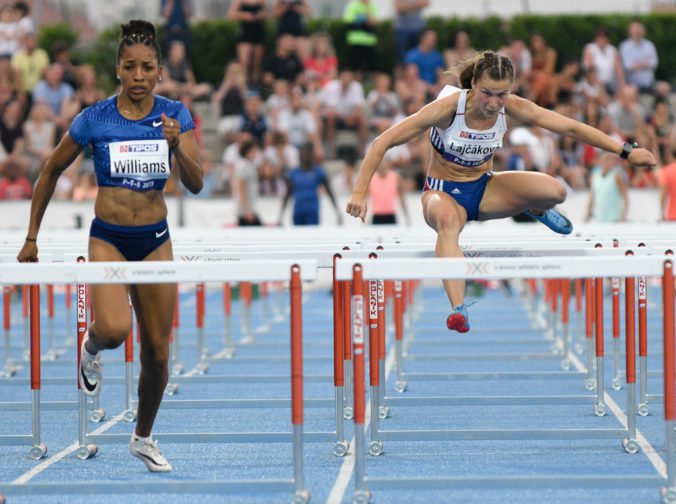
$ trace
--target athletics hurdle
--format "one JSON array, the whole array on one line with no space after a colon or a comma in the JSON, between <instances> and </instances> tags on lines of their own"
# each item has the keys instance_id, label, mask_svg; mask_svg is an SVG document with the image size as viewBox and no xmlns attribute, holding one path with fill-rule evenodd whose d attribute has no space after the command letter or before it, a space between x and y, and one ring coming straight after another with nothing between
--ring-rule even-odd
<instances>
[{"instance_id":1,"label":"athletics hurdle","mask_svg":"<svg viewBox=\"0 0 676 504\"><path fill-rule=\"evenodd\" d=\"M0 265L0 283L15 283L17 279L32 275L41 282L58 283L68 281L95 283L159 283L203 280L207 278L219 281L264 280L289 280L291 287L290 301L291 309L290 336L292 346L291 359L291 393L292 433L222 433L156 434L156 439L171 442L266 442L291 442L293 449L293 479L275 481L186 482L182 481L162 482L162 491L248 492L294 491L294 503L307 503L310 495L305 488L303 469L303 442L313 435L303 433L302 362L302 331L301 280L314 280L316 276L316 261L251 261L233 264L207 265L203 263L110 263L102 262L74 265L29 263L19 268ZM112 493L127 493L136 491L148 482L134 482L108 483L97 490L87 483L69 485L71 492ZM83 455L96 453L95 442L128 442L128 435L84 435L79 438ZM3 485L1 491L6 495L18 495L24 493L59 492L60 484L45 484L40 486ZM32 372L34 402L39 406L39 363ZM39 441L39 415L34 415L34 439L38 439L32 450L41 449L41 457L47 449ZM39 292L37 286L32 286L32 320L39 315ZM36 345L32 345L34 362L39 361L39 339ZM80 425L87 423L80 416Z\"/></svg>"},{"instance_id":2,"label":"athletics hurdle","mask_svg":"<svg viewBox=\"0 0 676 504\"><path fill-rule=\"evenodd\" d=\"M609 485L650 486L665 481L657 476L593 476L585 477L561 475L553 477L490 477L470 478L466 477L424 478L366 478L365 467L364 417L362 408L363 402L356 394L364 394L361 354L355 351L355 456L355 490L354 501L359 503L368 502L371 489L426 488L531 488L543 486L560 488L565 485L576 485L580 487L592 487ZM519 269L519 262L511 259L498 259L482 262L481 277L486 278L523 278L537 274L548 277L558 278L595 276L599 279L603 277L663 276L670 279L670 284L665 283L665 292L673 292L673 273L670 262L660 257L623 258L599 259L558 258L554 260L530 258L527 272ZM353 278L353 307L363 307L363 279L457 278L479 277L471 272L477 263L461 259L432 259L424 261L390 260L360 262L356 261L344 261L336 266L338 279ZM409 441L489 439L612 439L621 436L626 451L633 452L635 448L635 424L630 420L629 429L552 430L542 429L527 431L520 430L480 431L398 431L387 434L381 432L382 440L402 440ZM671 362L672 378L665 377L665 397L670 397L671 412L665 402L665 417L667 421L675 419L674 405L673 362ZM356 346L362 339L364 311L353 314L353 338ZM668 317L665 295L665 349L668 330L673 344L673 318ZM665 495L676 497L673 476L676 470L670 469ZM627 363L629 376L633 373L629 352ZM669 295L670 302L673 310L673 296ZM630 381L627 388L635 390ZM633 341L632 335L628 334L629 343ZM596 287L596 294L604 292ZM673 459L673 445L669 453ZM672 425L668 433L673 436ZM667 393L667 383L671 388Z\"/></svg>"}]
</instances>

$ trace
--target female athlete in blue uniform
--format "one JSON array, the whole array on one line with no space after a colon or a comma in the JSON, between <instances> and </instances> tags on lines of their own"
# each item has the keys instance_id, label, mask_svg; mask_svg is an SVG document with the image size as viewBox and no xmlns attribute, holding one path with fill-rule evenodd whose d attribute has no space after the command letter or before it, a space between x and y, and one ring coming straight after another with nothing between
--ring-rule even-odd
<instances>
[{"instance_id":1,"label":"female athlete in blue uniform","mask_svg":"<svg viewBox=\"0 0 676 504\"><path fill-rule=\"evenodd\" d=\"M493 173L493 154L501 145L508 121L536 125L556 133L567 135L606 151L615 153L637 166L655 166L655 158L648 150L625 144L621 145L604 133L592 127L538 106L530 101L509 93L514 79L514 68L510 59L487 50L467 62L460 72L459 79L462 89L446 86L437 99L381 134L371 145L364 159L346 210L352 216L365 219L367 209L366 196L369 182L388 148L405 143L431 129L432 154L422 200L424 219L438 234L435 253L439 257L463 257L459 243L459 235L467 221L496 219L527 212L556 232L566 235L572 231L572 223L552 207L565 201L567 191L558 180L548 175L534 172L511 172ZM470 329L464 298L465 281L459 280L443 280L452 309L446 323L449 329L464 333Z\"/></svg>"},{"instance_id":2,"label":"female athlete in blue uniform","mask_svg":"<svg viewBox=\"0 0 676 504\"><path fill-rule=\"evenodd\" d=\"M95 217L91 226L89 244L89 261L172 261L173 257L162 190L170 173L172 155L179 170L180 181L193 193L200 192L203 182L203 171L193 133L194 125L190 114L184 104L153 95L153 90L160 77L160 50L153 25L140 19L122 26L121 40L118 47L116 69L121 85L120 93L84 109L74 120L68 132L44 164L33 195L28 233L17 259L22 262L38 261L37 237L41 221L60 175L87 145L91 145L99 189L95 205ZM92 285L90 292L95 321L90 325L81 349L80 385L85 394L98 395L101 383L100 350L120 347L132 329L132 314L127 303L130 295L140 328L141 366L138 389L138 421L129 446L131 454L143 460L150 471L167 472L172 468L151 437L151 431L168 379L169 336L175 307L176 284L118 285Z\"/></svg>"}]
</instances>

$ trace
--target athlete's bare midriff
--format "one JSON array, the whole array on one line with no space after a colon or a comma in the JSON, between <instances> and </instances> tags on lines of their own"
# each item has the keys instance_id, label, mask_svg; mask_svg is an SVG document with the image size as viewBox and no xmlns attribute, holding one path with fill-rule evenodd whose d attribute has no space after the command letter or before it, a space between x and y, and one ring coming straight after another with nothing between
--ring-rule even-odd
<instances>
[{"instance_id":1,"label":"athlete's bare midriff","mask_svg":"<svg viewBox=\"0 0 676 504\"><path fill-rule=\"evenodd\" d=\"M137 226L153 224L166 218L167 210L162 191L154 190L142 192L125 188L111 187L99 187L95 205L95 212L96 216L107 223L124 226Z\"/></svg>"},{"instance_id":2,"label":"athlete's bare midriff","mask_svg":"<svg viewBox=\"0 0 676 504\"><path fill-rule=\"evenodd\" d=\"M482 165L470 168L464 167L446 160L435 149L429 146L432 153L427 176L437 179L461 182L466 182L479 179L483 174L493 170L493 158Z\"/></svg>"}]
</instances>

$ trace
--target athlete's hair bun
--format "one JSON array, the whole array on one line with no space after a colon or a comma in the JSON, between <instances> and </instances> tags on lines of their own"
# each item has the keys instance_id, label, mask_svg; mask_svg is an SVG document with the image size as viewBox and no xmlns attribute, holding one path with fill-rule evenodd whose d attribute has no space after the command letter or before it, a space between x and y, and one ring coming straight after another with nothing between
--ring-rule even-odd
<instances>
[{"instance_id":1,"label":"athlete's hair bun","mask_svg":"<svg viewBox=\"0 0 676 504\"><path fill-rule=\"evenodd\" d=\"M121 34L122 38L128 38L135 37L147 39L156 39L156 30L153 24L144 20L130 20L129 23L121 25L122 34Z\"/></svg>"}]
</instances>

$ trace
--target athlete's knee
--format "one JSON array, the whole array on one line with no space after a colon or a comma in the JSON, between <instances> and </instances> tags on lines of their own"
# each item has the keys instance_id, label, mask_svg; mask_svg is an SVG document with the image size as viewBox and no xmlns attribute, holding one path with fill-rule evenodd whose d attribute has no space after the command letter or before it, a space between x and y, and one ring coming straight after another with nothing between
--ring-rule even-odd
<instances>
[{"instance_id":1,"label":"athlete's knee","mask_svg":"<svg viewBox=\"0 0 676 504\"><path fill-rule=\"evenodd\" d=\"M460 232L462 225L461 219L457 212L449 211L451 212L445 212L441 215L437 216L435 220L436 222L436 229L439 234L457 234Z\"/></svg>"},{"instance_id":2,"label":"athlete's knee","mask_svg":"<svg viewBox=\"0 0 676 504\"><path fill-rule=\"evenodd\" d=\"M90 329L91 337L99 348L108 349L113 349L117 348L129 337L131 330L131 324L122 323L118 322L106 323L101 320L97 319L93 325L92 331Z\"/></svg>"},{"instance_id":3,"label":"athlete's knee","mask_svg":"<svg viewBox=\"0 0 676 504\"><path fill-rule=\"evenodd\" d=\"M155 369L162 369L163 366L167 366L169 358L169 345L164 343L158 344L153 344L151 343L143 346L140 356L141 364L145 366L149 366Z\"/></svg>"}]
</instances>

